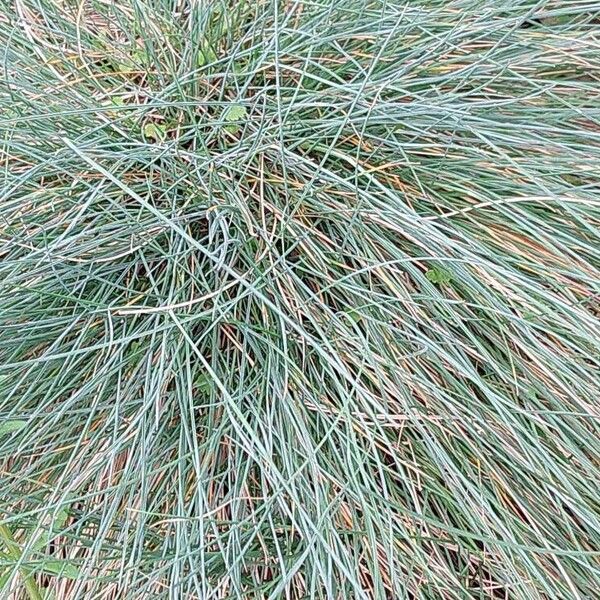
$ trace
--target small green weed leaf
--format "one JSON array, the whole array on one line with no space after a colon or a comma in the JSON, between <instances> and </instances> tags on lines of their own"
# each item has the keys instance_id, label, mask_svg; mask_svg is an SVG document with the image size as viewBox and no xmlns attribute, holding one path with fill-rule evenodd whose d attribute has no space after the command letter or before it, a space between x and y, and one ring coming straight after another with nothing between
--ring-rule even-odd
<instances>
[{"instance_id":1,"label":"small green weed leaf","mask_svg":"<svg viewBox=\"0 0 600 600\"><path fill-rule=\"evenodd\" d=\"M144 48L137 48L132 52L132 57L134 64L139 65L144 65L149 62L149 58L147 53Z\"/></svg>"},{"instance_id":2,"label":"small green weed leaf","mask_svg":"<svg viewBox=\"0 0 600 600\"><path fill-rule=\"evenodd\" d=\"M118 72L134 72L139 71L140 67L147 65L150 61L147 53L145 49L136 47L125 55L119 56L116 61L113 62Z\"/></svg>"},{"instance_id":3,"label":"small green weed leaf","mask_svg":"<svg viewBox=\"0 0 600 600\"><path fill-rule=\"evenodd\" d=\"M224 120L230 122L234 121L238 121L242 119L246 116L246 109L243 105L235 104L228 107L225 111L223 115Z\"/></svg>"},{"instance_id":4,"label":"small green weed leaf","mask_svg":"<svg viewBox=\"0 0 600 600\"><path fill-rule=\"evenodd\" d=\"M37 551L38 551L46 546L48 542L55 538L63 528L69 516L69 505L65 504L61 508L56 514L56 516L49 530L42 533L36 541L32 548Z\"/></svg>"},{"instance_id":5,"label":"small green weed leaf","mask_svg":"<svg viewBox=\"0 0 600 600\"><path fill-rule=\"evenodd\" d=\"M135 354L142 349L142 345L141 341L137 340L132 342L131 343L130 348L131 354Z\"/></svg>"},{"instance_id":6,"label":"small green weed leaf","mask_svg":"<svg viewBox=\"0 0 600 600\"><path fill-rule=\"evenodd\" d=\"M143 128L143 132L145 137L152 140L157 141L163 141L166 136L166 132L164 126L153 123L147 123Z\"/></svg>"},{"instance_id":7,"label":"small green weed leaf","mask_svg":"<svg viewBox=\"0 0 600 600\"><path fill-rule=\"evenodd\" d=\"M198 390L201 394L206 395L210 394L212 387L212 381L208 375L202 373L197 377L195 381L195 385L197 386Z\"/></svg>"},{"instance_id":8,"label":"small green weed leaf","mask_svg":"<svg viewBox=\"0 0 600 600\"><path fill-rule=\"evenodd\" d=\"M425 275L427 279L431 282L435 284L447 284L451 282L453 278L450 272L440 267L433 267L427 271Z\"/></svg>"},{"instance_id":9,"label":"small green weed leaf","mask_svg":"<svg viewBox=\"0 0 600 600\"><path fill-rule=\"evenodd\" d=\"M202 67L208 64L215 62L218 58L216 54L208 44L204 44L202 48L198 51L197 60L197 66Z\"/></svg>"},{"instance_id":10,"label":"small green weed leaf","mask_svg":"<svg viewBox=\"0 0 600 600\"><path fill-rule=\"evenodd\" d=\"M65 561L55 559L43 561L40 566L41 570L45 573L69 579L78 579L80 576L80 572L79 568Z\"/></svg>"},{"instance_id":11,"label":"small green weed leaf","mask_svg":"<svg viewBox=\"0 0 600 600\"><path fill-rule=\"evenodd\" d=\"M247 113L246 109L243 105L237 104L233 104L225 109L222 116L224 121L228 123L233 123L230 125L226 125L225 128L228 132L232 133L236 133L239 129L239 122L245 119Z\"/></svg>"},{"instance_id":12,"label":"small green weed leaf","mask_svg":"<svg viewBox=\"0 0 600 600\"><path fill-rule=\"evenodd\" d=\"M13 571L9 569L8 571L1 574L0 575L0 595L7 587L6 591L8 592L8 586L12 577L13 573Z\"/></svg>"},{"instance_id":13,"label":"small green weed leaf","mask_svg":"<svg viewBox=\"0 0 600 600\"><path fill-rule=\"evenodd\" d=\"M11 433L19 432L24 429L27 425L27 421L17 420L11 420L0 423L0 438Z\"/></svg>"},{"instance_id":14,"label":"small green weed leaf","mask_svg":"<svg viewBox=\"0 0 600 600\"><path fill-rule=\"evenodd\" d=\"M131 54L120 54L111 61L111 66L112 70L116 72L127 73L136 70L136 66L133 61Z\"/></svg>"},{"instance_id":15,"label":"small green weed leaf","mask_svg":"<svg viewBox=\"0 0 600 600\"><path fill-rule=\"evenodd\" d=\"M362 317L360 313L353 309L348 309L350 310L345 311L346 316L354 323L358 323L361 321Z\"/></svg>"}]
</instances>

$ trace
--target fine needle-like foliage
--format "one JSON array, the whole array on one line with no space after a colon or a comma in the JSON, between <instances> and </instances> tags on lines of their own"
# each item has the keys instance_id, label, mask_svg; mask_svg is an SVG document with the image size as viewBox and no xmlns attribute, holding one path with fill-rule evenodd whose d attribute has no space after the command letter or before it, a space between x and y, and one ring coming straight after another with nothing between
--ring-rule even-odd
<instances>
[{"instance_id":1,"label":"fine needle-like foliage","mask_svg":"<svg viewBox=\"0 0 600 600\"><path fill-rule=\"evenodd\" d=\"M599 596L600 578L600 1L589 0L0 0L0 596L3 600L422 599L590 600Z\"/></svg>"}]
</instances>

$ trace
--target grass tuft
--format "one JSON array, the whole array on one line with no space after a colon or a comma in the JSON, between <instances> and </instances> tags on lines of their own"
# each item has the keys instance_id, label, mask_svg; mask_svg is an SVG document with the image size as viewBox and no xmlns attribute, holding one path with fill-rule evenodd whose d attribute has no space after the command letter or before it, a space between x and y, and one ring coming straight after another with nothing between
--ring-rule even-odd
<instances>
[{"instance_id":1,"label":"grass tuft","mask_svg":"<svg viewBox=\"0 0 600 600\"><path fill-rule=\"evenodd\" d=\"M600 3L587 0L210 0L17 0L0 4L0 598L22 599L493 599L530 600L595 598L600 584L600 185Z\"/></svg>"}]
</instances>

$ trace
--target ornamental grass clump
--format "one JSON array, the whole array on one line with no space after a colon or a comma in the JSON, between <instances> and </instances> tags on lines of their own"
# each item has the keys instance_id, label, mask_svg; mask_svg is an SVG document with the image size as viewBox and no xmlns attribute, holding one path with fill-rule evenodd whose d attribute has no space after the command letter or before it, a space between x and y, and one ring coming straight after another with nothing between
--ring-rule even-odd
<instances>
[{"instance_id":1,"label":"ornamental grass clump","mask_svg":"<svg viewBox=\"0 0 600 600\"><path fill-rule=\"evenodd\" d=\"M431 599L590 600L600 588L600 121L600 3L580 0L234 0L17 0L0 2L0 598L20 600L139 599Z\"/></svg>"}]
</instances>

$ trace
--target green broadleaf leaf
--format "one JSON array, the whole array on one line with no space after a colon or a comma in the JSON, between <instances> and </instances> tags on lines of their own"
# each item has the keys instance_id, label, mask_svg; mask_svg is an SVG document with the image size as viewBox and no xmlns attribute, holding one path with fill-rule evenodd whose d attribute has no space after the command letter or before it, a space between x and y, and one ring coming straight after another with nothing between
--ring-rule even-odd
<instances>
[{"instance_id":1,"label":"green broadleaf leaf","mask_svg":"<svg viewBox=\"0 0 600 600\"><path fill-rule=\"evenodd\" d=\"M242 119L246 116L246 109L243 105L235 104L227 107L223 115L224 120L229 122L234 121L238 121Z\"/></svg>"},{"instance_id":2,"label":"green broadleaf leaf","mask_svg":"<svg viewBox=\"0 0 600 600\"><path fill-rule=\"evenodd\" d=\"M426 278L431 282L435 284L447 284L451 282L453 278L450 272L440 267L433 267L425 273Z\"/></svg>"},{"instance_id":3,"label":"green broadleaf leaf","mask_svg":"<svg viewBox=\"0 0 600 600\"><path fill-rule=\"evenodd\" d=\"M218 58L215 52L206 43L203 48L198 51L197 60L197 66L202 67L208 64L215 62Z\"/></svg>"},{"instance_id":4,"label":"green broadleaf leaf","mask_svg":"<svg viewBox=\"0 0 600 600\"><path fill-rule=\"evenodd\" d=\"M0 424L0 438L11 433L19 432L24 429L27 425L27 421L17 420L10 420Z\"/></svg>"},{"instance_id":5,"label":"green broadleaf leaf","mask_svg":"<svg viewBox=\"0 0 600 600\"><path fill-rule=\"evenodd\" d=\"M201 373L196 379L194 383L197 387L199 392L203 395L209 395L212 389L213 385L213 381L207 374Z\"/></svg>"},{"instance_id":6,"label":"green broadleaf leaf","mask_svg":"<svg viewBox=\"0 0 600 600\"><path fill-rule=\"evenodd\" d=\"M225 128L228 132L232 133L236 133L240 128L239 122L245 119L247 113L246 109L243 105L237 104L233 104L225 109L222 116L223 120L228 123L233 123L230 125L226 125Z\"/></svg>"},{"instance_id":7,"label":"green broadleaf leaf","mask_svg":"<svg viewBox=\"0 0 600 600\"><path fill-rule=\"evenodd\" d=\"M79 568L65 561L54 559L45 561L40 565L40 569L45 573L69 579L78 579L80 576L80 572Z\"/></svg>"},{"instance_id":8,"label":"green broadleaf leaf","mask_svg":"<svg viewBox=\"0 0 600 600\"><path fill-rule=\"evenodd\" d=\"M2 593L7 587L6 591L8 592L8 586L12 577L12 575L15 573L10 569L5 572L1 574L0 575L0 594L2 594L2 597L5 597Z\"/></svg>"},{"instance_id":9,"label":"green broadleaf leaf","mask_svg":"<svg viewBox=\"0 0 600 600\"><path fill-rule=\"evenodd\" d=\"M44 547L61 532L69 516L69 505L65 504L56 514L56 516L49 530L42 533L33 545L34 550L38 551Z\"/></svg>"},{"instance_id":10,"label":"green broadleaf leaf","mask_svg":"<svg viewBox=\"0 0 600 600\"><path fill-rule=\"evenodd\" d=\"M346 316L354 323L358 323L362 320L362 316L360 313L353 309L348 309L350 310L345 311Z\"/></svg>"},{"instance_id":11,"label":"green broadleaf leaf","mask_svg":"<svg viewBox=\"0 0 600 600\"><path fill-rule=\"evenodd\" d=\"M143 133L146 138L155 140L156 141L163 141L166 136L166 132L164 126L153 123L146 123L143 128Z\"/></svg>"}]
</instances>

